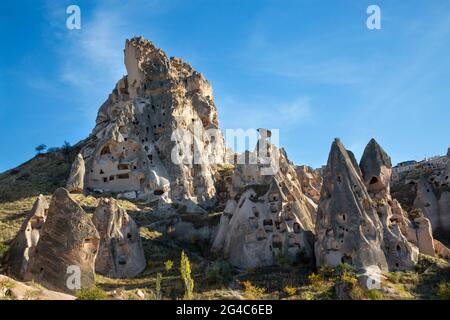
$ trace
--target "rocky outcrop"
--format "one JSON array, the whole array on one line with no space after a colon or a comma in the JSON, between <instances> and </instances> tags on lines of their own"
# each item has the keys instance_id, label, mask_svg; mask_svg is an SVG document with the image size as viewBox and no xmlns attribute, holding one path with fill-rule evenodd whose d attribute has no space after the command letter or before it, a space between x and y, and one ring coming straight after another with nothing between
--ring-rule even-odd
<instances>
[{"instance_id":1,"label":"rocky outcrop","mask_svg":"<svg viewBox=\"0 0 450 320\"><path fill-rule=\"evenodd\" d=\"M324 179L317 216L316 231L316 243L315 247L316 261L318 266L324 265L335 266L341 263L348 263L359 269L364 269L375 266L382 270L388 270L388 265L383 248L383 225L379 219L375 205L366 189L361 172L355 165L354 157L346 150L340 140L336 139L333 143L324 173Z\"/></svg>"},{"instance_id":2,"label":"rocky outcrop","mask_svg":"<svg viewBox=\"0 0 450 320\"><path fill-rule=\"evenodd\" d=\"M434 234L448 240L447 234L450 228L450 154L449 152L446 157L436 157L416 163L415 166L408 171L398 173L392 181L392 185L393 193L403 205L412 209L415 208L422 210L424 216L430 220Z\"/></svg>"},{"instance_id":3,"label":"rocky outcrop","mask_svg":"<svg viewBox=\"0 0 450 320\"><path fill-rule=\"evenodd\" d=\"M48 214L37 245L24 277L28 281L34 281L41 284L48 289L65 292L71 292L76 289L78 285L82 288L91 287L94 283L95 277L94 266L99 244L99 235L91 220L81 207L72 199L66 189L59 188L54 193L48 210Z\"/></svg>"},{"instance_id":4,"label":"rocky outcrop","mask_svg":"<svg viewBox=\"0 0 450 320\"><path fill-rule=\"evenodd\" d=\"M6 299L19 300L74 300L77 298L74 296L58 292L48 290L36 287L23 283L2 275L0 275L0 300Z\"/></svg>"},{"instance_id":5,"label":"rocky outcrop","mask_svg":"<svg viewBox=\"0 0 450 320\"><path fill-rule=\"evenodd\" d=\"M128 75L120 80L106 102L100 108L92 135L96 141L82 149L82 153L86 161L85 189L107 192L122 193L125 197L144 199L150 202L168 203L175 202L186 206L195 212L197 205L208 207L215 203L216 193L213 177L217 171L215 164L224 162L224 142L220 130L211 86L205 78L188 64L177 58L168 58L165 53L143 38L134 38L125 42L125 63Z\"/></svg>"},{"instance_id":6,"label":"rocky outcrop","mask_svg":"<svg viewBox=\"0 0 450 320\"><path fill-rule=\"evenodd\" d=\"M85 167L85 163L82 154L78 154L75 160L72 165L69 177L66 185L66 189L71 193L82 193L84 189Z\"/></svg>"},{"instance_id":7,"label":"rocky outcrop","mask_svg":"<svg viewBox=\"0 0 450 320\"><path fill-rule=\"evenodd\" d=\"M280 150L268 142L266 132L264 130L255 151L244 153L245 159L256 159L256 163L247 162L237 165L232 176L232 181L229 193L231 197L226 206L219 225L219 229L213 243L213 251L221 251L233 264L241 268L247 268L272 265L277 257L281 256L295 258L301 255L307 258L313 259L313 233L316 207L313 201L303 194L294 166L288 159L284 150ZM271 175L262 175L263 169L268 167L279 168ZM266 154L262 150L267 151L270 160L264 159Z\"/></svg>"},{"instance_id":8,"label":"rocky outcrop","mask_svg":"<svg viewBox=\"0 0 450 320\"><path fill-rule=\"evenodd\" d=\"M139 229L131 217L127 214L126 210L119 206L118 202L111 198L109 199L101 199L93 217L93 222L99 232L100 238L99 251L96 259L95 268L97 272L103 275L114 278L128 278L135 277L146 268L146 262L139 232Z\"/></svg>"},{"instance_id":9,"label":"rocky outcrop","mask_svg":"<svg viewBox=\"0 0 450 320\"><path fill-rule=\"evenodd\" d=\"M37 245L41 236L42 228L46 220L49 206L44 196L43 195L39 195L32 208L28 214L19 231L10 246L9 250L6 254L3 260L3 264L5 273L14 276L15 278L22 279L25 273L28 269L29 261L34 257Z\"/></svg>"},{"instance_id":10,"label":"rocky outcrop","mask_svg":"<svg viewBox=\"0 0 450 320\"><path fill-rule=\"evenodd\" d=\"M373 138L366 147L363 154L360 164L363 180L369 194L372 199L377 212L383 226L383 237L382 248L385 253L389 268L389 270L403 270L412 269L417 264L419 251L416 245L409 242L407 238L408 234L414 234L413 226L407 219L407 213L403 211L398 202L394 202L390 194L390 179L392 170L391 159L376 141ZM422 237L417 237L414 242L425 248L434 241L431 238L430 242Z\"/></svg>"},{"instance_id":11,"label":"rocky outcrop","mask_svg":"<svg viewBox=\"0 0 450 320\"><path fill-rule=\"evenodd\" d=\"M301 166L297 166L296 169L297 177L301 185L303 193L315 202L318 205L320 198L320 194L323 182L322 176L318 171L308 166L303 165Z\"/></svg>"}]
</instances>

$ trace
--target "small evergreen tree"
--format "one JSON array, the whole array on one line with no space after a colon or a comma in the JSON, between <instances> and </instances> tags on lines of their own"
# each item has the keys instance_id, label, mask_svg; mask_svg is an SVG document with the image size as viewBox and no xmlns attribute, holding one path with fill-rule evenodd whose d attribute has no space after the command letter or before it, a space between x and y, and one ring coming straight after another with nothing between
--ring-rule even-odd
<instances>
[{"instance_id":1,"label":"small evergreen tree","mask_svg":"<svg viewBox=\"0 0 450 320\"><path fill-rule=\"evenodd\" d=\"M42 152L48 147L44 144L42 144L38 145L35 149L35 150L37 153L38 154L42 154Z\"/></svg>"}]
</instances>

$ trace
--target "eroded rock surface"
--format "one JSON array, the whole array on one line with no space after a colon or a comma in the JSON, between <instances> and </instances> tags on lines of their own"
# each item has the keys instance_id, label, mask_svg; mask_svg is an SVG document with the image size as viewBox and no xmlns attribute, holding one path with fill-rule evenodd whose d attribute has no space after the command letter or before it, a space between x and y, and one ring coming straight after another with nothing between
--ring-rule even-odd
<instances>
[{"instance_id":1,"label":"eroded rock surface","mask_svg":"<svg viewBox=\"0 0 450 320\"><path fill-rule=\"evenodd\" d=\"M85 167L85 163L82 154L78 154L75 160L72 165L69 177L66 185L66 189L71 193L82 193L84 189Z\"/></svg>"},{"instance_id":2,"label":"eroded rock surface","mask_svg":"<svg viewBox=\"0 0 450 320\"><path fill-rule=\"evenodd\" d=\"M302 187L303 193L311 199L318 205L320 198L320 194L323 182L322 177L318 171L308 166L303 165L296 167L297 176L299 180Z\"/></svg>"},{"instance_id":3,"label":"eroded rock surface","mask_svg":"<svg viewBox=\"0 0 450 320\"><path fill-rule=\"evenodd\" d=\"M43 285L48 289L65 292L73 292L79 284L83 288L91 287L95 282L94 266L99 244L99 235L89 216L83 210L70 196L68 190L59 187L54 193L48 210L48 214L37 245L24 277L28 281L32 280ZM75 275L79 274L79 280Z\"/></svg>"},{"instance_id":4,"label":"eroded rock surface","mask_svg":"<svg viewBox=\"0 0 450 320\"><path fill-rule=\"evenodd\" d=\"M118 202L111 198L109 199L101 199L93 217L93 222L99 232L100 238L99 251L96 260L96 264L95 268L97 272L106 276L116 278L128 278L135 277L146 268L146 262L139 232L139 229L131 217L127 214L126 210L119 206Z\"/></svg>"},{"instance_id":5,"label":"eroded rock surface","mask_svg":"<svg viewBox=\"0 0 450 320\"><path fill-rule=\"evenodd\" d=\"M3 264L6 274L9 274L21 280L28 269L30 259L34 257L37 245L41 236L42 228L46 220L49 206L44 196L43 195L39 195L32 208L28 214L19 231L15 238L12 242L9 250L6 254L3 260Z\"/></svg>"},{"instance_id":6,"label":"eroded rock surface","mask_svg":"<svg viewBox=\"0 0 450 320\"><path fill-rule=\"evenodd\" d=\"M368 192L372 199L379 217L383 226L383 240L382 245L388 264L390 270L403 270L412 269L417 264L419 251L415 244L420 244L419 247L427 247L428 244L433 243L433 239L428 240L421 237L417 237L417 232L413 226L408 220L406 211L405 213L399 203L393 200L390 194L390 181L392 169L391 159L378 143L373 138L366 147L363 154L360 164L363 180ZM415 232L416 236L412 244L408 240L408 235L414 235Z\"/></svg>"},{"instance_id":7,"label":"eroded rock surface","mask_svg":"<svg viewBox=\"0 0 450 320\"><path fill-rule=\"evenodd\" d=\"M348 263L359 269L365 269L372 266L376 266L383 270L388 270L388 264L382 248L383 244L383 226L378 217L376 207L366 189L361 172L355 165L354 157L348 153L340 140L336 139L332 146L325 171L320 203L318 208L316 228L316 242L315 249L317 265L335 266L341 263Z\"/></svg>"},{"instance_id":8,"label":"eroded rock surface","mask_svg":"<svg viewBox=\"0 0 450 320\"><path fill-rule=\"evenodd\" d=\"M316 207L313 201L303 194L294 166L287 158L285 151L278 149L266 140L267 135L264 131L254 152L247 152L244 156L248 159L257 159L256 163L238 164L232 176L232 181L230 191L231 198L228 202L221 218L218 231L213 243L214 251L221 251L235 265L242 268L265 266L273 264L276 258L280 256L296 258L300 255L311 260L313 256L313 233ZM271 166L274 170L274 174L264 175L263 170ZM261 150L268 151L271 159L267 159L261 154Z\"/></svg>"},{"instance_id":9,"label":"eroded rock surface","mask_svg":"<svg viewBox=\"0 0 450 320\"><path fill-rule=\"evenodd\" d=\"M125 63L128 75L121 79L107 100L99 110L93 134L96 140L81 151L86 161L86 170L85 189L94 190L101 192L117 192L128 198L135 198L164 203L177 202L195 210L196 205L207 207L215 203L216 193L213 176L217 173L215 163L223 163L224 153L223 137L220 130L211 86L205 78L188 64L177 58L168 58L165 53L143 38L135 38L126 41L125 52Z\"/></svg>"}]
</instances>

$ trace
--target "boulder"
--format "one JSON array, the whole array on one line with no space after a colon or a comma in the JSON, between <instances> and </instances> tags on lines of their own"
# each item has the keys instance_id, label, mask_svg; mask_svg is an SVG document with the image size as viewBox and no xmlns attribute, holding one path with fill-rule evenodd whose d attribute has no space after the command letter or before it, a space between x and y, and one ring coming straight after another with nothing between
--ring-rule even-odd
<instances>
[{"instance_id":1,"label":"boulder","mask_svg":"<svg viewBox=\"0 0 450 320\"><path fill-rule=\"evenodd\" d=\"M308 166L303 165L301 166L297 166L296 169L297 177L301 185L303 191L305 195L311 199L317 206L320 199L320 193L322 186L323 180L321 175L319 171L312 168Z\"/></svg>"},{"instance_id":2,"label":"boulder","mask_svg":"<svg viewBox=\"0 0 450 320\"><path fill-rule=\"evenodd\" d=\"M39 195L32 208L28 214L19 231L10 246L9 250L6 254L3 260L3 264L5 273L14 276L15 278L22 279L28 268L29 262L35 255L36 247L40 238L43 226L46 220L49 206L44 196L43 195Z\"/></svg>"},{"instance_id":3,"label":"boulder","mask_svg":"<svg viewBox=\"0 0 450 320\"><path fill-rule=\"evenodd\" d=\"M24 277L28 281L34 281L41 284L48 289L65 292L72 292L77 289L91 287L95 282L94 266L99 244L99 235L94 225L89 217L84 211L70 196L68 190L59 187L54 193L48 210L48 214L37 245Z\"/></svg>"},{"instance_id":4,"label":"boulder","mask_svg":"<svg viewBox=\"0 0 450 320\"><path fill-rule=\"evenodd\" d=\"M82 154L78 154L75 160L72 165L69 177L66 185L66 189L71 193L83 193L84 188L85 168L85 163Z\"/></svg>"},{"instance_id":5,"label":"boulder","mask_svg":"<svg viewBox=\"0 0 450 320\"><path fill-rule=\"evenodd\" d=\"M106 276L114 278L128 278L135 277L146 268L146 262L139 232L139 229L131 217L127 214L126 210L121 207L115 199L111 198L109 199L101 199L95 212L93 218L93 222L99 232L100 238L99 249L95 264L95 270L99 273Z\"/></svg>"}]
</instances>

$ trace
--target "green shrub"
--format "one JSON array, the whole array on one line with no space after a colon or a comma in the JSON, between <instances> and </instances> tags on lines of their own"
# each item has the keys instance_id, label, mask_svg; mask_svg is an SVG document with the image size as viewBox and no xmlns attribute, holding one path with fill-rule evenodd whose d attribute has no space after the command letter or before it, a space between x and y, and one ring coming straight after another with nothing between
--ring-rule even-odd
<instances>
[{"instance_id":1,"label":"green shrub","mask_svg":"<svg viewBox=\"0 0 450 320\"><path fill-rule=\"evenodd\" d=\"M244 290L244 294L245 298L255 300L262 299L266 291L266 289L255 286L249 281L245 281L243 282Z\"/></svg>"},{"instance_id":2,"label":"green shrub","mask_svg":"<svg viewBox=\"0 0 450 320\"><path fill-rule=\"evenodd\" d=\"M221 260L214 262L206 271L206 279L209 284L214 284L218 283L221 284L226 285L232 280L233 276L232 271L233 273L233 269L231 265L226 261Z\"/></svg>"},{"instance_id":3,"label":"green shrub","mask_svg":"<svg viewBox=\"0 0 450 320\"><path fill-rule=\"evenodd\" d=\"M292 287L287 286L283 288L284 293L289 297L291 297L295 295L297 291L297 289L293 287Z\"/></svg>"},{"instance_id":4,"label":"green shrub","mask_svg":"<svg viewBox=\"0 0 450 320\"><path fill-rule=\"evenodd\" d=\"M191 267L190 262L187 255L186 255L184 251L182 251L181 257L180 270L181 276L183 280L185 287L185 294L184 299L189 300L193 299L194 280L191 276Z\"/></svg>"},{"instance_id":5,"label":"green shrub","mask_svg":"<svg viewBox=\"0 0 450 320\"><path fill-rule=\"evenodd\" d=\"M77 291L75 295L78 301L79 300L106 300L107 296L106 292L96 286L93 286L89 288L84 288Z\"/></svg>"},{"instance_id":6,"label":"green shrub","mask_svg":"<svg viewBox=\"0 0 450 320\"><path fill-rule=\"evenodd\" d=\"M371 289L367 291L367 295L370 300L384 300L385 298L382 292L378 290L374 289Z\"/></svg>"},{"instance_id":7,"label":"green shrub","mask_svg":"<svg viewBox=\"0 0 450 320\"><path fill-rule=\"evenodd\" d=\"M438 291L438 295L440 299L445 300L450 300L450 282L445 282L447 283L441 283L439 286Z\"/></svg>"}]
</instances>

